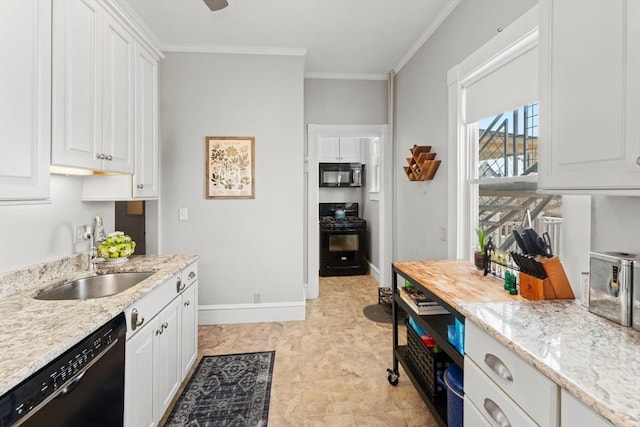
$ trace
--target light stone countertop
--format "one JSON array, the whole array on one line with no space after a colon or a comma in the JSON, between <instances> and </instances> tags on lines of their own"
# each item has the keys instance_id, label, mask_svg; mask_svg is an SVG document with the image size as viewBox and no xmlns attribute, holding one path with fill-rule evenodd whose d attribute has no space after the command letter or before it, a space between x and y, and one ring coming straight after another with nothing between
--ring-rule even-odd
<instances>
[{"instance_id":1,"label":"light stone countertop","mask_svg":"<svg viewBox=\"0 0 640 427\"><path fill-rule=\"evenodd\" d=\"M169 278L198 259L198 255L145 255L132 257L127 263L114 265L102 264L99 273L107 273L123 271L154 272L154 274L139 284L117 295L96 299L64 301L48 301L32 299L33 295L43 289L53 287L68 280L96 274L82 270L81 257L75 256L54 262L44 263L17 271L0 274L0 396L7 392L95 330L114 317Z\"/></svg>"},{"instance_id":2,"label":"light stone countertop","mask_svg":"<svg viewBox=\"0 0 640 427\"><path fill-rule=\"evenodd\" d=\"M468 320L473 322L557 384L568 391L616 426L640 426L640 333L629 327L623 327L594 314L576 300L556 300L554 301L478 303L464 303L457 308Z\"/></svg>"}]
</instances>

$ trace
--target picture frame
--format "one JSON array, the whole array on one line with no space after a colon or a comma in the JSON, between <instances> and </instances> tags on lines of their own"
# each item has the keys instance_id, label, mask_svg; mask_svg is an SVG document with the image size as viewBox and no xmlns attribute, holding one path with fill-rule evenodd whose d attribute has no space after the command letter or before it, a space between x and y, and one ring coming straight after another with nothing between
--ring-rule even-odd
<instances>
[{"instance_id":1,"label":"picture frame","mask_svg":"<svg viewBox=\"0 0 640 427\"><path fill-rule=\"evenodd\" d=\"M223 136L207 136L206 141L206 150L205 154L206 166L205 186L207 199L255 199L255 137Z\"/></svg>"}]
</instances>

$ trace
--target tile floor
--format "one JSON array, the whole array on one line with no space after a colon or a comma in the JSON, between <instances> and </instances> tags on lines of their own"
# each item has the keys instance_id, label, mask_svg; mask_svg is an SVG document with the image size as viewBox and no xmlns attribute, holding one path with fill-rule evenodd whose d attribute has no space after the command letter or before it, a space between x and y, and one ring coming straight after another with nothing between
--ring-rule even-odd
<instances>
[{"instance_id":1,"label":"tile floor","mask_svg":"<svg viewBox=\"0 0 640 427\"><path fill-rule=\"evenodd\" d=\"M363 307L377 303L377 282L370 276L348 276L342 277L320 278L320 297L306 302L306 321L199 326L199 354L206 355L275 350L276 354L272 384L269 423L271 427L289 426L374 427L414 426L429 427L437 425L411 383L401 370L399 384L395 388L388 383L386 369L392 366L392 326L388 323L377 323L366 318L363 313ZM401 342L406 342L406 334L402 329L400 335Z\"/></svg>"}]
</instances>

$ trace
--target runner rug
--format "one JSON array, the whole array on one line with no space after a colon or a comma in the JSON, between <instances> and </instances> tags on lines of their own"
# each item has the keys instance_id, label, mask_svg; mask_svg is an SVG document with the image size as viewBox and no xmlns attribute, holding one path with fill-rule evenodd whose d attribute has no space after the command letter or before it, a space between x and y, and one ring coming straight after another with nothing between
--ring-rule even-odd
<instances>
[{"instance_id":1,"label":"runner rug","mask_svg":"<svg viewBox=\"0 0 640 427\"><path fill-rule=\"evenodd\" d=\"M272 376L275 357L275 351L213 356L203 356L184 390L178 399L165 425L169 427L188 426L252 427L267 426Z\"/></svg>"}]
</instances>

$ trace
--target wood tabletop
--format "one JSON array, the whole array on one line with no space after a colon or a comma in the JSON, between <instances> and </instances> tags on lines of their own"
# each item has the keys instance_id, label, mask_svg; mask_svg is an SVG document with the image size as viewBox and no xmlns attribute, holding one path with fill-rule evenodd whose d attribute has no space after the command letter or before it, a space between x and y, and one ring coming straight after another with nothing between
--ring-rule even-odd
<instances>
[{"instance_id":1,"label":"wood tabletop","mask_svg":"<svg viewBox=\"0 0 640 427\"><path fill-rule=\"evenodd\" d=\"M472 263L462 260L431 260L427 261L394 262L393 267L426 288L446 303L455 308L463 303L525 301L520 295L510 295L504 289L504 281L491 275L485 276ZM404 284L399 282L398 287Z\"/></svg>"}]
</instances>

